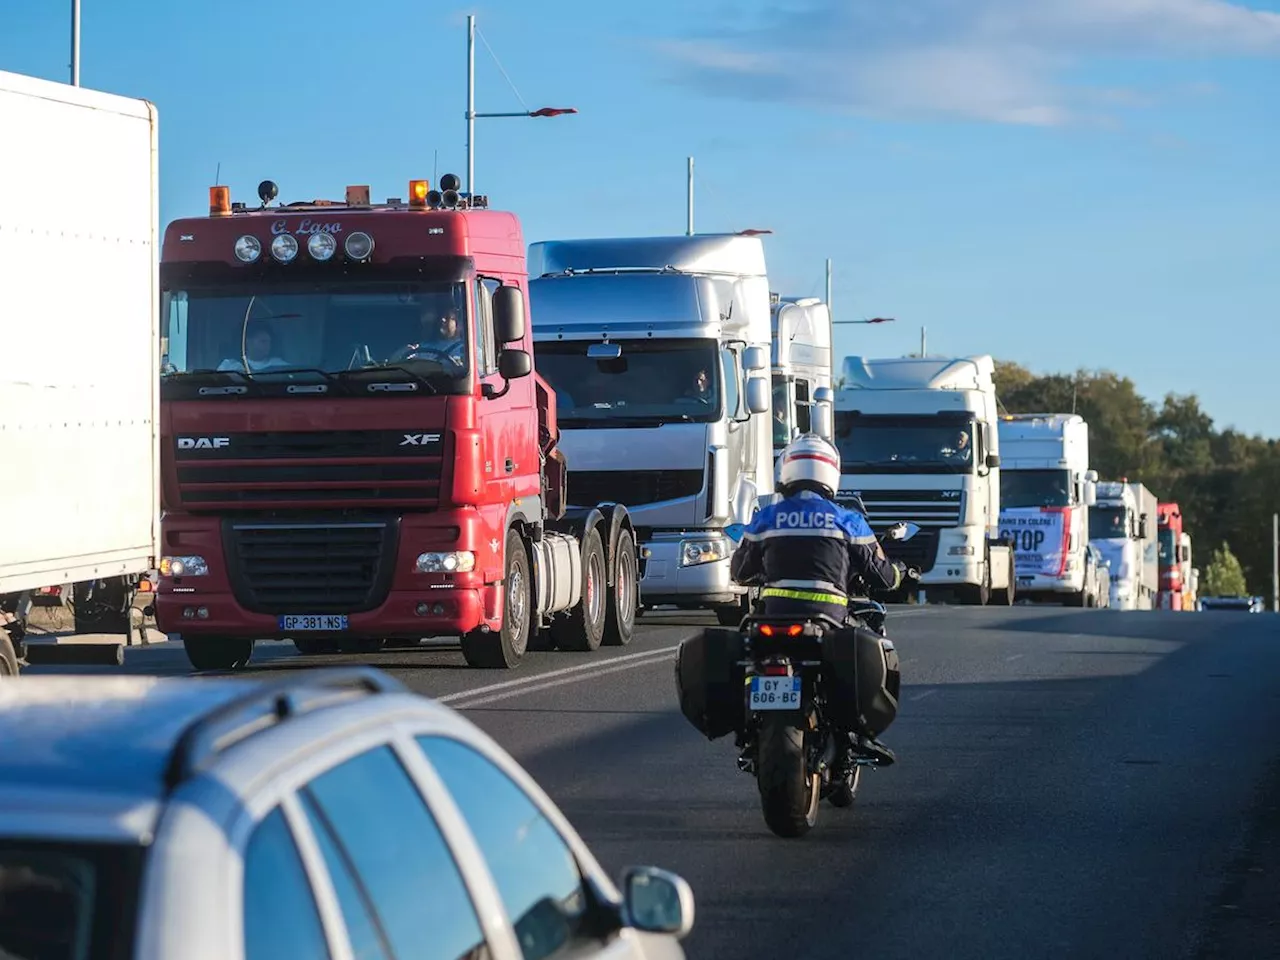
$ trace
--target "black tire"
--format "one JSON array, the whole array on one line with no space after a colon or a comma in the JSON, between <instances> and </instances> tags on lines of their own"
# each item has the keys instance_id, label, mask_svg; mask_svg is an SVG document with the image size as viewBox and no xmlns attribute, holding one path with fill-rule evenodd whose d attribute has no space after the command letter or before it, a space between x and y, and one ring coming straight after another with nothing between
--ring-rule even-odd
<instances>
[{"instance_id":1,"label":"black tire","mask_svg":"<svg viewBox=\"0 0 1280 960\"><path fill-rule=\"evenodd\" d=\"M104 578L103 586L97 587L95 581L73 583L72 593L74 633L78 635L91 634L128 635L131 629L130 617L135 591L120 577ZM87 597L92 587L93 597Z\"/></svg>"},{"instance_id":2,"label":"black tire","mask_svg":"<svg viewBox=\"0 0 1280 960\"><path fill-rule=\"evenodd\" d=\"M0 678L18 676L19 670L16 653L8 631L3 624L0 624Z\"/></svg>"},{"instance_id":3,"label":"black tire","mask_svg":"<svg viewBox=\"0 0 1280 960\"><path fill-rule=\"evenodd\" d=\"M336 639L321 637L302 637L293 639L293 643L298 653L303 656L314 656L333 655L341 652L339 643Z\"/></svg>"},{"instance_id":4,"label":"black tire","mask_svg":"<svg viewBox=\"0 0 1280 960\"><path fill-rule=\"evenodd\" d=\"M183 637L184 648L192 668L199 672L212 671L237 670L245 668L250 662L254 647L254 641L250 639L210 637Z\"/></svg>"},{"instance_id":5,"label":"black tire","mask_svg":"<svg viewBox=\"0 0 1280 960\"><path fill-rule=\"evenodd\" d=\"M504 554L504 588L503 619L501 629L496 632L474 631L461 637L461 646L464 657L469 666L476 668L497 669L511 669L519 664L528 647L532 617L532 600L529 557L519 530L512 528L507 531Z\"/></svg>"},{"instance_id":6,"label":"black tire","mask_svg":"<svg viewBox=\"0 0 1280 960\"><path fill-rule=\"evenodd\" d=\"M613 586L609 593L603 642L604 646L625 646L631 641L639 613L639 590L637 552L634 537L629 529L620 528L612 559L613 573Z\"/></svg>"},{"instance_id":7,"label":"black tire","mask_svg":"<svg viewBox=\"0 0 1280 960\"><path fill-rule=\"evenodd\" d=\"M739 626L745 614L741 605L730 607L722 606L713 608L717 621L721 626L735 628Z\"/></svg>"},{"instance_id":8,"label":"black tire","mask_svg":"<svg viewBox=\"0 0 1280 960\"><path fill-rule=\"evenodd\" d=\"M780 837L793 838L805 835L816 823L820 794L820 778L807 773L803 731L780 717L772 716L762 720L758 740L757 779L765 822L771 831Z\"/></svg>"},{"instance_id":9,"label":"black tire","mask_svg":"<svg viewBox=\"0 0 1280 960\"><path fill-rule=\"evenodd\" d=\"M579 603L565 616L558 617L551 623L550 632L560 650L583 652L595 651L601 646L604 636L609 595L605 552L598 527L593 527L583 540L581 546L581 558L582 578Z\"/></svg>"},{"instance_id":10,"label":"black tire","mask_svg":"<svg viewBox=\"0 0 1280 960\"><path fill-rule=\"evenodd\" d=\"M855 766L852 772L840 783L835 786L828 795L829 802L834 806L840 808L846 808L852 805L856 797L860 781L861 767Z\"/></svg>"}]
</instances>

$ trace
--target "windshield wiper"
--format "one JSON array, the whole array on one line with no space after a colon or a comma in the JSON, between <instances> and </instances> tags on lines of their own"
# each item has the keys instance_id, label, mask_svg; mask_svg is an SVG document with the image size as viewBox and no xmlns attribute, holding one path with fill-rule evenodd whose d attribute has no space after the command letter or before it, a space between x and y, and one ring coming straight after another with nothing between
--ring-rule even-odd
<instances>
[{"instance_id":1,"label":"windshield wiper","mask_svg":"<svg viewBox=\"0 0 1280 960\"><path fill-rule=\"evenodd\" d=\"M344 380L355 375L376 375L384 371L397 371L408 375L412 381L427 388L436 396L440 393L439 388L421 374L409 367L397 364L377 364L373 365L336 372L331 375L336 379Z\"/></svg>"}]
</instances>

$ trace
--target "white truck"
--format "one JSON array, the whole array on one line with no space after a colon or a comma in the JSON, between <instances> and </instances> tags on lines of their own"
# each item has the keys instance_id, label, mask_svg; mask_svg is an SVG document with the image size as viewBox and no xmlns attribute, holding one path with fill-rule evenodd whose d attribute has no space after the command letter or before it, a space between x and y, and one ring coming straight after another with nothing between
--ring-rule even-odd
<instances>
[{"instance_id":1,"label":"white truck","mask_svg":"<svg viewBox=\"0 0 1280 960\"><path fill-rule=\"evenodd\" d=\"M0 482L6 524L0 543L0 674L15 674L21 661L120 662L133 636L133 603L139 583L156 565L159 518L158 160L156 108L148 102L0 71L0 129L9 145L0 158L0 447L6 469ZM119 635L113 643L62 643L26 633L34 595L53 586L64 604L71 593L76 634Z\"/></svg>"},{"instance_id":2,"label":"white truck","mask_svg":"<svg viewBox=\"0 0 1280 960\"><path fill-rule=\"evenodd\" d=\"M1088 509L1096 500L1097 473L1089 467L1088 423L1078 414L1030 414L1004 415L999 422L1001 511L1000 527L1005 539L1013 543L1018 594L1025 599L1061 601L1073 606L1095 606L1097 598L1090 595L1095 583L1088 575Z\"/></svg>"},{"instance_id":3,"label":"white truck","mask_svg":"<svg viewBox=\"0 0 1280 960\"><path fill-rule=\"evenodd\" d=\"M900 520L919 524L921 531L908 541L884 541L888 556L921 570L920 584L929 599L958 598L964 602L1013 604L1016 590L1013 551L999 534L1001 464L993 360L990 354L956 358L845 358L842 385L834 400L834 436L842 461L841 498L859 497L876 532Z\"/></svg>"},{"instance_id":4,"label":"white truck","mask_svg":"<svg viewBox=\"0 0 1280 960\"><path fill-rule=\"evenodd\" d=\"M814 432L831 441L832 369L832 323L829 306L818 298L783 297L775 293L771 297L772 323L772 411L773 449L775 459L794 436L800 433Z\"/></svg>"},{"instance_id":5,"label":"white truck","mask_svg":"<svg viewBox=\"0 0 1280 960\"><path fill-rule=\"evenodd\" d=\"M1127 482L1127 478L1119 481L1105 481L1098 484L1096 502L1090 510L1089 536L1110 564L1111 590L1111 607L1122 610L1150 610L1154 608L1159 584L1157 529L1157 498L1143 484Z\"/></svg>"}]
</instances>

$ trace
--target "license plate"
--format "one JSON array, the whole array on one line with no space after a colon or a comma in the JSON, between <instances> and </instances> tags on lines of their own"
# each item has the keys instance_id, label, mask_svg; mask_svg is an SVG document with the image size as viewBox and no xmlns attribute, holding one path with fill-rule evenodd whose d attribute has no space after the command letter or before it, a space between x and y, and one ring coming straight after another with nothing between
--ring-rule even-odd
<instances>
[{"instance_id":1,"label":"license plate","mask_svg":"<svg viewBox=\"0 0 1280 960\"><path fill-rule=\"evenodd\" d=\"M802 677L768 677L752 677L749 694L749 709L757 711L774 710L798 710L801 705Z\"/></svg>"},{"instance_id":2,"label":"license plate","mask_svg":"<svg viewBox=\"0 0 1280 960\"><path fill-rule=\"evenodd\" d=\"M349 618L345 615L280 615L278 619L278 628L282 631L319 631L326 632L347 630Z\"/></svg>"}]
</instances>

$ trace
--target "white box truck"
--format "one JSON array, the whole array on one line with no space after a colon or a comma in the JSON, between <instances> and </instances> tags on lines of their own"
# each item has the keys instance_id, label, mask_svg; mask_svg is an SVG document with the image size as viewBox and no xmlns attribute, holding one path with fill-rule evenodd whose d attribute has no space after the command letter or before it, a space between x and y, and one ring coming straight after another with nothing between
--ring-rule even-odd
<instances>
[{"instance_id":1,"label":"white box truck","mask_svg":"<svg viewBox=\"0 0 1280 960\"><path fill-rule=\"evenodd\" d=\"M855 356L843 360L843 383L834 403L834 436L842 458L839 498L860 498L877 533L898 520L916 522L922 530L909 541L884 541L886 554L921 571L920 582L930 600L955 598L966 603L1012 605L1016 588L1012 550L999 534L1001 460L993 359L989 354L981 356L871 359Z\"/></svg>"},{"instance_id":2,"label":"white box truck","mask_svg":"<svg viewBox=\"0 0 1280 960\"><path fill-rule=\"evenodd\" d=\"M25 631L33 596L43 588L60 587L64 603L70 591L77 634L114 634L109 643L69 644L61 662L122 660L122 646L132 641L132 604L139 583L156 564L159 521L158 372L158 178L157 111L149 102L0 71L0 130L11 147L0 152L0 454L5 464L0 486L5 525L0 547L0 674L15 673L25 653L34 662L37 639Z\"/></svg>"},{"instance_id":3,"label":"white box truck","mask_svg":"<svg viewBox=\"0 0 1280 960\"><path fill-rule=\"evenodd\" d=\"M1157 498L1144 485L1123 480L1099 482L1097 489L1096 502L1089 512L1089 537L1110 564L1111 607L1122 610L1150 610L1154 608L1159 584L1157 526Z\"/></svg>"}]
</instances>

